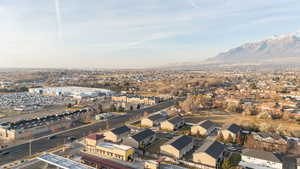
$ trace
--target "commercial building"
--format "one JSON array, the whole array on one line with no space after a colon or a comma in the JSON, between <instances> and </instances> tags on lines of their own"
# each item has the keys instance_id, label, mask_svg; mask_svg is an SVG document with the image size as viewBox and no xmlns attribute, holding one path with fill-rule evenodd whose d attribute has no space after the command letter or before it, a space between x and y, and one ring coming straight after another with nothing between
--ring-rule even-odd
<instances>
[{"instance_id":1,"label":"commercial building","mask_svg":"<svg viewBox=\"0 0 300 169\"><path fill-rule=\"evenodd\" d=\"M45 117L38 118L27 120L23 120L15 122L11 122L3 123L0 124L0 139L3 140L8 141L21 139L26 138L31 138L38 135L45 133L50 133L57 130L71 127L72 123L78 120L80 120L81 116L82 115L88 112L87 108L82 110L75 111L73 112L69 112L61 114L45 116Z\"/></svg>"},{"instance_id":2,"label":"commercial building","mask_svg":"<svg viewBox=\"0 0 300 169\"><path fill-rule=\"evenodd\" d=\"M162 99L157 97L147 97L141 96L129 95L123 94L121 95L116 95L111 97L112 101L121 102L129 103L133 103L144 104L151 105L159 103Z\"/></svg>"},{"instance_id":3,"label":"commercial building","mask_svg":"<svg viewBox=\"0 0 300 169\"><path fill-rule=\"evenodd\" d=\"M116 161L111 160L109 159L101 158L97 156L84 153L82 153L81 156L81 162L90 166L92 166L96 168L104 168L127 169L132 169L132 168L124 166L125 165L120 164Z\"/></svg>"},{"instance_id":4,"label":"commercial building","mask_svg":"<svg viewBox=\"0 0 300 169\"><path fill-rule=\"evenodd\" d=\"M158 113L156 114L154 114L147 117L144 117L141 121L141 125L145 127L150 127L159 126L161 122L165 120L166 119L165 116L161 115L163 114Z\"/></svg>"},{"instance_id":5,"label":"commercial building","mask_svg":"<svg viewBox=\"0 0 300 169\"><path fill-rule=\"evenodd\" d=\"M129 161L133 160L134 150L132 147L124 145L119 145L111 143L106 142L102 142L95 145L86 145L85 149L88 153L102 157L113 159L121 160L125 161Z\"/></svg>"},{"instance_id":6,"label":"commercial building","mask_svg":"<svg viewBox=\"0 0 300 169\"><path fill-rule=\"evenodd\" d=\"M184 121L184 119L183 118L179 116L174 116L176 117L173 117L165 121L161 122L161 126L160 124L161 129L171 131L173 131L181 127L185 124Z\"/></svg>"},{"instance_id":7,"label":"commercial building","mask_svg":"<svg viewBox=\"0 0 300 169\"><path fill-rule=\"evenodd\" d=\"M203 121L202 121L196 125L192 126L191 129L191 134L196 135L201 135L206 136L213 132L217 127L217 126L218 125L213 122L209 120L205 120Z\"/></svg>"},{"instance_id":8,"label":"commercial building","mask_svg":"<svg viewBox=\"0 0 300 169\"><path fill-rule=\"evenodd\" d=\"M277 153L269 152L261 150L248 149L244 149L241 155L242 157L241 163L240 161L239 165L246 168L265 169L282 169L283 167L282 159L282 155Z\"/></svg>"},{"instance_id":9,"label":"commercial building","mask_svg":"<svg viewBox=\"0 0 300 169\"><path fill-rule=\"evenodd\" d=\"M155 141L156 137L156 133L153 131L149 129L146 129L124 139L123 143L126 145L128 145L135 148L143 148Z\"/></svg>"},{"instance_id":10,"label":"commercial building","mask_svg":"<svg viewBox=\"0 0 300 169\"><path fill-rule=\"evenodd\" d=\"M96 145L100 143L104 137L103 135L93 134L88 136L85 138L85 144L88 145L92 146Z\"/></svg>"},{"instance_id":11,"label":"commercial building","mask_svg":"<svg viewBox=\"0 0 300 169\"><path fill-rule=\"evenodd\" d=\"M193 155L193 162L197 163L208 169L211 168L211 169L220 168L221 163L223 160L224 151L225 149L225 145L219 142L215 141L207 141L198 149L197 149Z\"/></svg>"},{"instance_id":12,"label":"commercial building","mask_svg":"<svg viewBox=\"0 0 300 169\"><path fill-rule=\"evenodd\" d=\"M109 90L105 89L92 88L80 87L67 86L63 87L58 87L40 88L31 88L29 89L29 93L38 94L49 96L59 96L72 97L76 99L80 99L87 98L96 97L102 95L109 95L113 94L113 92Z\"/></svg>"},{"instance_id":13,"label":"commercial building","mask_svg":"<svg viewBox=\"0 0 300 169\"><path fill-rule=\"evenodd\" d=\"M185 155L187 153L193 149L194 145L193 140L191 137L185 136L177 136L160 147L160 150L161 154L167 155L174 158L179 159Z\"/></svg>"},{"instance_id":14,"label":"commercial building","mask_svg":"<svg viewBox=\"0 0 300 169\"><path fill-rule=\"evenodd\" d=\"M114 143L120 142L126 137L129 135L131 130L126 126L121 126L123 127L119 127L111 130L104 133L105 139L107 141L116 142Z\"/></svg>"}]
</instances>

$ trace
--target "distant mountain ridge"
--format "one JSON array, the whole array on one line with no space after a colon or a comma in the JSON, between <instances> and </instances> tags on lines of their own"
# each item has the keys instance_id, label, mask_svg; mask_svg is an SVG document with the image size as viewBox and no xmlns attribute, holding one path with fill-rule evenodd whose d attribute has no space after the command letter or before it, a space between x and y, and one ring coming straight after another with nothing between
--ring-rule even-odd
<instances>
[{"instance_id":1,"label":"distant mountain ridge","mask_svg":"<svg viewBox=\"0 0 300 169\"><path fill-rule=\"evenodd\" d=\"M228 64L251 63L296 63L294 62L300 63L300 31L296 32L285 35L271 37L267 39L244 44L238 47L229 50L225 52L221 53L214 57L206 60L207 63L224 63Z\"/></svg>"}]
</instances>

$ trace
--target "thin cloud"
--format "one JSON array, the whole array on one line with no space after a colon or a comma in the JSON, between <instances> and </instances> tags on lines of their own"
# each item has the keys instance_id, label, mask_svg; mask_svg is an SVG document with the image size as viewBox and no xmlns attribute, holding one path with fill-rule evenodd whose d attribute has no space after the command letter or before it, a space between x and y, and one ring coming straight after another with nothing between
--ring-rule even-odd
<instances>
[{"instance_id":1,"label":"thin cloud","mask_svg":"<svg viewBox=\"0 0 300 169\"><path fill-rule=\"evenodd\" d=\"M62 25L61 13L60 8L60 0L54 0L56 13L57 30L58 39L61 41L63 41Z\"/></svg>"}]
</instances>

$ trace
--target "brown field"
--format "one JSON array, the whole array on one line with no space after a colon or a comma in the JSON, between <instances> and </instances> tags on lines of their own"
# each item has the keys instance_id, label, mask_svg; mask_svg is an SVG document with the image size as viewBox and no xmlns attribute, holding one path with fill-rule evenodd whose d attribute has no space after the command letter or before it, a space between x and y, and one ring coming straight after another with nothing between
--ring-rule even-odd
<instances>
[{"instance_id":1,"label":"brown field","mask_svg":"<svg viewBox=\"0 0 300 169\"><path fill-rule=\"evenodd\" d=\"M223 126L227 124L234 123L244 126L257 126L260 130L265 131L266 131L271 128L273 128L285 134L286 135L291 135L291 133L295 134L299 136L300 132L300 126L296 121L292 120L278 120L258 119L257 117L253 116L244 116L240 114L223 114L225 115L210 113L209 114L203 115L195 115L185 116L185 118L186 122L195 123L197 123L203 120L207 120L208 119L213 121Z\"/></svg>"}]
</instances>

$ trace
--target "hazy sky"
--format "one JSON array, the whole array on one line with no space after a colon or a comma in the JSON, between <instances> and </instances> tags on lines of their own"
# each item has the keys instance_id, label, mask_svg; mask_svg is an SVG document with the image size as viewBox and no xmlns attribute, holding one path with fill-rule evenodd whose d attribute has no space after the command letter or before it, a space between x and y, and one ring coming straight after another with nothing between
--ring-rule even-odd
<instances>
[{"instance_id":1,"label":"hazy sky","mask_svg":"<svg viewBox=\"0 0 300 169\"><path fill-rule=\"evenodd\" d=\"M95 67L142 67L162 65L170 63L200 61L248 41L263 39L273 35L294 32L300 30L300 0L0 0L0 67L79 67L84 68Z\"/></svg>"}]
</instances>

